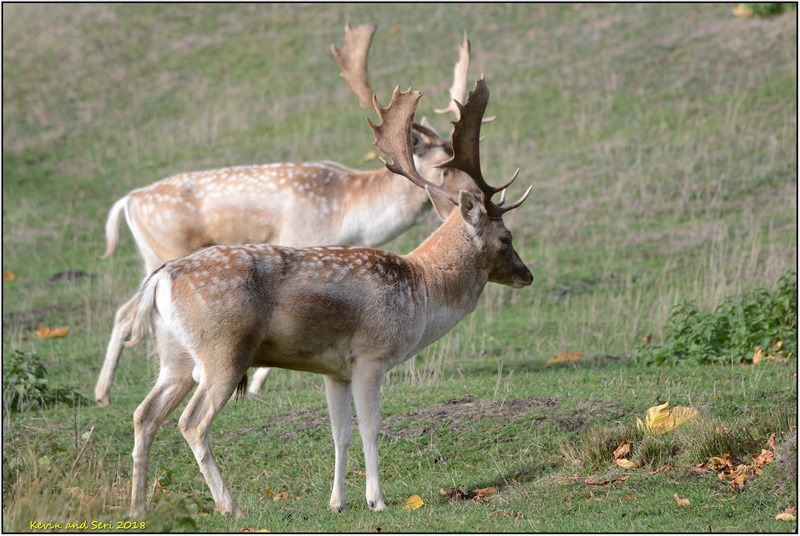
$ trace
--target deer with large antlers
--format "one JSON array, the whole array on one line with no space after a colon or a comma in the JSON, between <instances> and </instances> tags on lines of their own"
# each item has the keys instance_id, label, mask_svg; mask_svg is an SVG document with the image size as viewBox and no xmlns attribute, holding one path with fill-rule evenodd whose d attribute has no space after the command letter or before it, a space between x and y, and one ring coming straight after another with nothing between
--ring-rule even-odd
<instances>
[{"instance_id":1,"label":"deer with large antlers","mask_svg":"<svg viewBox=\"0 0 800 536\"><path fill-rule=\"evenodd\" d=\"M439 166L465 171L477 185L479 196L463 189L457 196L419 174L414 163L411 128L420 93L395 91L387 109L374 102L381 124L369 123L375 133L375 145L391 159L390 169L426 191L444 224L407 256L367 247L318 247L299 249L265 244L211 247L165 264L144 281L136 299L131 345L140 341L153 329L161 366L156 384L135 412L131 515L143 515L146 499L148 455L156 430L196 384L197 388L179 420L179 428L192 449L218 508L223 514L242 515L223 479L209 445L210 425L236 389L246 384L248 367L268 366L323 374L335 448L334 482L329 507L336 512L345 509L345 476L347 451L351 438L351 398L355 403L365 460L367 505L372 511L385 509L378 473L379 396L383 375L449 332L464 317L474 310L487 281L519 288L532 284L532 275L511 244L511 234L502 221L502 214L522 204L531 188L514 204L493 203L492 196L512 183L496 188L487 184L481 173L478 150L481 120L490 94L483 77L462 106L453 134L454 157Z\"/></svg>"},{"instance_id":2,"label":"deer with large antlers","mask_svg":"<svg viewBox=\"0 0 800 536\"><path fill-rule=\"evenodd\" d=\"M405 179L386 170L357 171L329 161L313 163L289 163L236 167L175 175L129 193L113 205L106 224L106 258L112 254L119 240L118 227L123 213L144 261L145 272L149 274L165 262L210 245L250 243L270 243L293 246L352 244L378 246L398 236L413 225L430 205L427 195ZM451 193L474 187L465 174L457 169L440 169L435 166L452 156L452 143L442 138L429 124L414 124L414 160L421 174L429 180L442 184ZM371 108L372 91L367 72L367 57L376 25L365 24L352 28L347 24L342 50L332 46L332 51L351 90L358 96L362 106ZM129 336L135 298L131 298L117 310L103 365L95 388L95 399L102 405L110 405L110 390L123 348L123 340ZM464 99L469 58L469 43L465 34L450 93L452 99ZM256 370L248 392L260 393L269 368ZM454 113L458 117L456 107L440 111Z\"/></svg>"}]
</instances>

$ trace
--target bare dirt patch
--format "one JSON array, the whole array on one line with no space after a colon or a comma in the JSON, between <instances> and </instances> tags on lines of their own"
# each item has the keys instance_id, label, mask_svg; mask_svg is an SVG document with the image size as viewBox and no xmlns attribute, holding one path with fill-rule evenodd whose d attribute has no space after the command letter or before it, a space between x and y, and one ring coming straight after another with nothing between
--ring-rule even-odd
<instances>
[{"instance_id":1,"label":"bare dirt patch","mask_svg":"<svg viewBox=\"0 0 800 536\"><path fill-rule=\"evenodd\" d=\"M552 416L538 414L544 409L556 409L560 403L559 397L535 396L495 402L468 396L441 402L432 407L406 413L391 415L383 419L380 436L390 439L400 439L444 431L461 432L470 426L483 421L500 419L511 420L522 418L527 414L536 412L535 420L539 422L549 420L558 428L567 431L576 431L583 427L586 419L580 416L557 414L555 410ZM285 419L290 430L279 435L281 440L288 441L302 434L327 430L330 425L326 406L316 406L298 410L287 415ZM352 425L357 426L356 416Z\"/></svg>"}]
</instances>

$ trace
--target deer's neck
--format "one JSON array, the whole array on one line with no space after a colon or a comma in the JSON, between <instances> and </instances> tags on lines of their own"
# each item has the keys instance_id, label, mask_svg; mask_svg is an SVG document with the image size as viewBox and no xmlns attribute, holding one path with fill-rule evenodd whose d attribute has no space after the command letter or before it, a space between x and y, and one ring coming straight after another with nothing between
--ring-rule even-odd
<instances>
[{"instance_id":1,"label":"deer's neck","mask_svg":"<svg viewBox=\"0 0 800 536\"><path fill-rule=\"evenodd\" d=\"M426 293L425 300L426 333L420 347L424 347L444 335L462 319L473 311L488 280L488 275L481 267L480 251L460 219L455 209L450 217L426 240L405 258L415 264L421 275Z\"/></svg>"},{"instance_id":2,"label":"deer's neck","mask_svg":"<svg viewBox=\"0 0 800 536\"><path fill-rule=\"evenodd\" d=\"M404 178L383 169L381 170L354 172L351 182L345 192L344 204L347 208L342 217L342 230L349 235L343 242L368 246L377 246L387 242L400 235L414 224L429 205L429 201L425 191Z\"/></svg>"}]
</instances>

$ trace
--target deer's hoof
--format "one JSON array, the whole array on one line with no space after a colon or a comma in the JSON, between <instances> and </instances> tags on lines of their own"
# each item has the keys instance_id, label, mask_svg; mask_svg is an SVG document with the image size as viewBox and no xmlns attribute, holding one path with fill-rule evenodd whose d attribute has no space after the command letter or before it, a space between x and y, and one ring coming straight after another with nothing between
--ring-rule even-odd
<instances>
[{"instance_id":1,"label":"deer's hoof","mask_svg":"<svg viewBox=\"0 0 800 536\"><path fill-rule=\"evenodd\" d=\"M376 501L368 501L368 506L370 510L375 511L382 511L386 509L385 502L381 499L380 499Z\"/></svg>"}]
</instances>

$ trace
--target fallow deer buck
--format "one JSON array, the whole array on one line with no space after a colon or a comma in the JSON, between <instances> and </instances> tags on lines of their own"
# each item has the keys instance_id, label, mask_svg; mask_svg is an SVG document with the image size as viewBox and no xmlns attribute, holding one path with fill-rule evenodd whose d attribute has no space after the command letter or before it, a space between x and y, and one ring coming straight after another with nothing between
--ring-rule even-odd
<instances>
[{"instance_id":1,"label":"fallow deer buck","mask_svg":"<svg viewBox=\"0 0 800 536\"><path fill-rule=\"evenodd\" d=\"M292 246L351 244L378 246L400 235L414 224L430 205L426 193L403 178L386 170L356 171L330 161L313 163L287 163L236 167L175 175L131 192L113 205L106 224L106 259L117 246L119 221L124 214L148 274L164 263L210 245L250 243L271 243ZM444 170L434 167L452 156L452 143L442 138L429 124L415 125L414 161L421 174L431 181L440 182L452 193L474 187L465 174L458 170ZM342 50L332 46L332 51L351 90L358 96L362 106L370 107L372 91L367 74L367 57L376 25L365 24L354 28L346 27ZM123 347L123 340L129 336L135 298L132 297L118 309L101 371L95 389L96 401L103 405L110 405L110 390ZM451 98L464 100L469 60L469 42L465 34L455 69ZM259 394L269 369L256 370L249 392ZM459 112L451 106L440 113Z\"/></svg>"},{"instance_id":2,"label":"fallow deer buck","mask_svg":"<svg viewBox=\"0 0 800 536\"><path fill-rule=\"evenodd\" d=\"M375 145L393 161L386 167L425 190L444 223L416 249L405 256L367 247L318 247L298 249L264 244L211 247L165 264L144 281L136 299L132 338L127 344L137 344L153 329L161 368L154 387L135 412L131 515L140 516L145 510L149 451L157 429L196 384L197 388L179 420L179 427L192 450L219 510L224 514L242 515L223 479L209 445L210 424L235 391L243 390L249 367L268 366L323 374L335 448L334 478L329 507L336 512L345 509L346 456L351 439L351 397L355 404L365 457L367 505L372 511L385 509L378 473L379 396L383 375L449 332L462 318L474 310L487 281L519 288L532 284L532 275L513 247L501 215L523 203L531 188L516 202L507 206L493 203L492 196L508 187L517 175L501 188L489 187L481 173L478 150L481 121L490 93L482 77L464 105L457 105L461 115L453 134L454 157L439 166L466 172L481 191L479 196L462 189L457 197L422 176L414 165L411 125L421 93L395 90L387 109L374 102L381 124L369 123L375 133Z\"/></svg>"}]
</instances>

